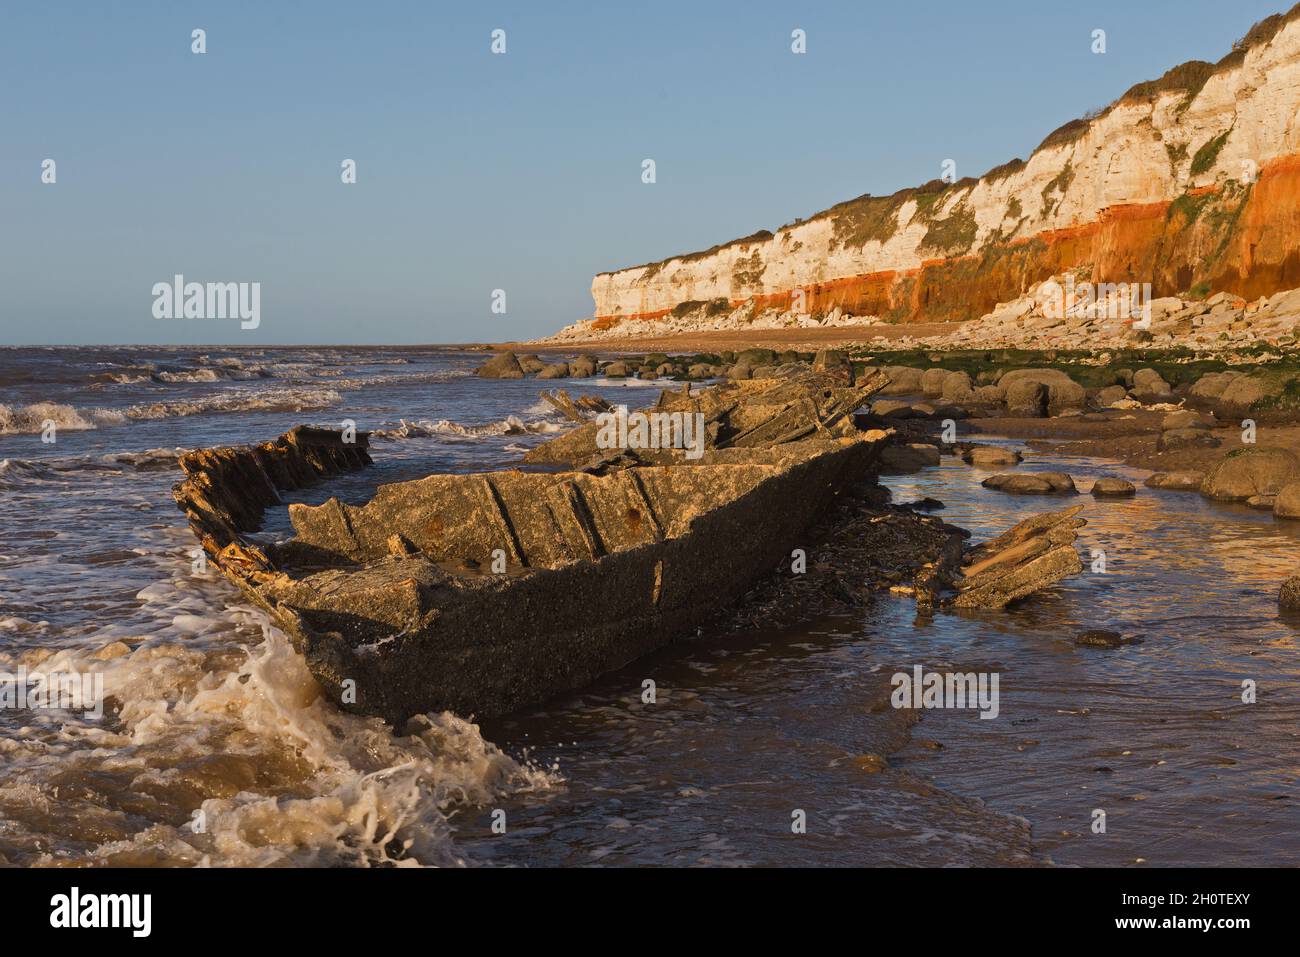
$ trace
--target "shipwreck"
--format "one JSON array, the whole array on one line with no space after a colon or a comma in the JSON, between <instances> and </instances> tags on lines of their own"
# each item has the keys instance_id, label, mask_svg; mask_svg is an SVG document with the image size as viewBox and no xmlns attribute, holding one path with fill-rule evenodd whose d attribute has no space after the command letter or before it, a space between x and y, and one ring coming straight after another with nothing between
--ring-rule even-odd
<instances>
[{"instance_id":1,"label":"shipwreck","mask_svg":"<svg viewBox=\"0 0 1300 957\"><path fill-rule=\"evenodd\" d=\"M210 560L290 636L327 694L347 709L383 717L395 725L418 713L444 709L483 717L504 714L573 690L692 631L706 615L739 600L755 581L771 573L846 489L870 476L890 432L858 429L852 414L888 381L876 372L855 383L831 374L718 385L698 393L663 391L654 409L702 416L703 450L601 448L598 400L553 399L575 422L575 429L529 452L525 462L538 470L439 475L381 486L367 504L288 505L294 536L275 544L255 541L265 508L282 503L281 493L371 462L366 433L347 443L336 431L301 427L263 445L197 450L180 458L185 477L173 492Z\"/></svg>"}]
</instances>

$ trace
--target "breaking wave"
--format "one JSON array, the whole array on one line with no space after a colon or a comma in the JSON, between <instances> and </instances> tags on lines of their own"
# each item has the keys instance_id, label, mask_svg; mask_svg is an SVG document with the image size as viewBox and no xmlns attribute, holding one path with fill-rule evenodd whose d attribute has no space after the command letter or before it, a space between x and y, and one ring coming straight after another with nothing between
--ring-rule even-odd
<instances>
[{"instance_id":1,"label":"breaking wave","mask_svg":"<svg viewBox=\"0 0 1300 957\"><path fill-rule=\"evenodd\" d=\"M201 397L140 403L120 409L85 408L49 403L39 403L23 406L11 406L0 403L0 434L39 434L49 421L58 430L76 431L123 424L131 420L152 420L217 412L295 412L327 408L341 402L341 394L333 389L286 387L254 391L220 393Z\"/></svg>"},{"instance_id":2,"label":"breaking wave","mask_svg":"<svg viewBox=\"0 0 1300 957\"><path fill-rule=\"evenodd\" d=\"M554 422L544 421L526 422L517 416L509 415L503 421L474 425L467 425L444 419L436 421L422 419L409 422L402 418L400 428L373 431L372 437L389 439L421 438L439 436L451 436L469 438L476 438L511 435L545 434L563 431L568 427Z\"/></svg>"},{"instance_id":3,"label":"breaking wave","mask_svg":"<svg viewBox=\"0 0 1300 957\"><path fill-rule=\"evenodd\" d=\"M487 805L509 794L544 790L561 783L557 773L519 763L482 738L476 726L450 713L420 715L396 735L380 720L346 714L325 700L300 655L263 613L237 605L215 617L177 616L182 627L220 635L233 627L261 638L248 643L161 640L131 648L121 640L91 654L82 649L30 652L4 663L12 671L20 663L48 674L102 672L106 706L102 719L57 711L58 720L41 721L36 713L24 734L6 741L9 772L0 784L0 816L8 822L0 839L0 861L41 865L92 864L112 866L454 866L466 863L457 852L448 814L459 808ZM140 597L163 599L169 587L162 583ZM60 821L78 821L77 834L61 833ZM37 836L59 834L53 849Z\"/></svg>"}]
</instances>

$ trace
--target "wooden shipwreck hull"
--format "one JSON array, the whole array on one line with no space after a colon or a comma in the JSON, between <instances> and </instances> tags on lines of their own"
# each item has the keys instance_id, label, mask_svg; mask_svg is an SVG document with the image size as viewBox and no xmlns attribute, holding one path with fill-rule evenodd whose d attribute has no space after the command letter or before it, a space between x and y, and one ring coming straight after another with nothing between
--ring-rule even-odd
<instances>
[{"instance_id":1,"label":"wooden shipwreck hull","mask_svg":"<svg viewBox=\"0 0 1300 957\"><path fill-rule=\"evenodd\" d=\"M870 473L887 432L856 433L848 413L826 427L817 411L829 402L813 402L811 438L784 418L776 442L724 448L729 423L714 431L714 447L693 461L677 450L632 455L633 465L560 472L507 471L466 475L442 474L381 487L366 505L353 506L331 499L321 506L290 505L295 537L275 545L253 545L242 534L259 527L262 508L278 500L277 490L369 462L364 434L350 447L336 433L301 428L265 446L196 451L181 459L188 477L176 487L176 498L214 563L290 635L324 688L341 706L398 723L419 712L447 709L480 716L500 715L580 687L691 631L700 620L738 600L753 583L807 543L802 537L844 488ZM742 434L760 425L738 415ZM829 405L857 403L853 396L840 395ZM299 467L271 472L288 457Z\"/></svg>"}]
</instances>

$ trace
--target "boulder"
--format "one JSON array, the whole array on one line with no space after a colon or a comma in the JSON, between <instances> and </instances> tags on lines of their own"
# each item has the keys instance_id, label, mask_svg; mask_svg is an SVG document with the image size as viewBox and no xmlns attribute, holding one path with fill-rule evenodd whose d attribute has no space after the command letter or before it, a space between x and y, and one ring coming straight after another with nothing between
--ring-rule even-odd
<instances>
[{"instance_id":1,"label":"boulder","mask_svg":"<svg viewBox=\"0 0 1300 957\"><path fill-rule=\"evenodd\" d=\"M1083 646L1113 648L1119 647L1124 644L1123 636L1114 631L1098 629L1092 629L1079 633L1074 640L1075 644Z\"/></svg>"},{"instance_id":2,"label":"boulder","mask_svg":"<svg viewBox=\"0 0 1300 957\"><path fill-rule=\"evenodd\" d=\"M1122 498L1131 497L1136 494L1136 489L1133 484L1123 479L1107 477L1096 479L1091 490L1092 496L1100 498Z\"/></svg>"},{"instance_id":3,"label":"boulder","mask_svg":"<svg viewBox=\"0 0 1300 957\"><path fill-rule=\"evenodd\" d=\"M748 380L752 378L753 369L746 363L738 362L726 371L726 377L732 380Z\"/></svg>"},{"instance_id":4,"label":"boulder","mask_svg":"<svg viewBox=\"0 0 1300 957\"><path fill-rule=\"evenodd\" d=\"M568 377L569 373L569 366L565 363L557 363L545 365L537 372L537 379L555 379Z\"/></svg>"},{"instance_id":5,"label":"boulder","mask_svg":"<svg viewBox=\"0 0 1300 957\"><path fill-rule=\"evenodd\" d=\"M970 400L973 393L973 382L967 373L959 371L948 372L942 383L940 395L943 400L949 402L958 402Z\"/></svg>"},{"instance_id":6,"label":"boulder","mask_svg":"<svg viewBox=\"0 0 1300 957\"><path fill-rule=\"evenodd\" d=\"M1257 495L1276 495L1285 486L1300 479L1300 461L1295 454L1286 449L1251 446L1229 453L1214 466L1203 482L1200 491L1203 496L1214 501L1243 502Z\"/></svg>"},{"instance_id":7,"label":"boulder","mask_svg":"<svg viewBox=\"0 0 1300 957\"><path fill-rule=\"evenodd\" d=\"M882 370L891 382L878 394L883 396L918 395L922 393L921 381L922 375L922 370L916 368L904 366L887 366Z\"/></svg>"},{"instance_id":8,"label":"boulder","mask_svg":"<svg viewBox=\"0 0 1300 957\"><path fill-rule=\"evenodd\" d=\"M607 364L602 371L603 375L612 378L624 378L629 375L629 371L627 363L622 361L614 361Z\"/></svg>"},{"instance_id":9,"label":"boulder","mask_svg":"<svg viewBox=\"0 0 1300 957\"><path fill-rule=\"evenodd\" d=\"M1266 384L1263 380L1252 376L1242 375L1231 381L1223 391L1219 398L1220 404L1226 409L1237 412L1249 411L1262 401L1280 393L1281 385Z\"/></svg>"},{"instance_id":10,"label":"boulder","mask_svg":"<svg viewBox=\"0 0 1300 957\"><path fill-rule=\"evenodd\" d=\"M872 403L870 407L872 413L883 418L902 420L918 418L925 418L923 414L914 409L910 403L901 400L891 399L882 399Z\"/></svg>"},{"instance_id":11,"label":"boulder","mask_svg":"<svg viewBox=\"0 0 1300 957\"><path fill-rule=\"evenodd\" d=\"M908 474L920 471L924 468L938 466L941 461L941 455L938 449L931 445L918 443L905 445L890 445L882 451L880 458L881 474Z\"/></svg>"},{"instance_id":12,"label":"boulder","mask_svg":"<svg viewBox=\"0 0 1300 957\"><path fill-rule=\"evenodd\" d=\"M1098 390L1094 398L1095 405L1099 408L1106 409L1128 398L1127 390L1122 385L1111 385Z\"/></svg>"},{"instance_id":13,"label":"boulder","mask_svg":"<svg viewBox=\"0 0 1300 957\"><path fill-rule=\"evenodd\" d=\"M1158 452L1171 451L1199 448L1219 448L1222 443L1220 439L1209 432L1199 428L1182 428L1162 432L1157 439L1156 447Z\"/></svg>"},{"instance_id":14,"label":"boulder","mask_svg":"<svg viewBox=\"0 0 1300 957\"><path fill-rule=\"evenodd\" d=\"M495 356L474 372L477 376L487 378L512 379L521 379L526 376L519 361L513 352L505 352Z\"/></svg>"},{"instance_id":15,"label":"boulder","mask_svg":"<svg viewBox=\"0 0 1300 957\"><path fill-rule=\"evenodd\" d=\"M1073 480L1068 474L1056 472L1046 473L1001 473L984 480L982 486L1012 494L1035 495L1056 495L1077 494L1077 489Z\"/></svg>"},{"instance_id":16,"label":"boulder","mask_svg":"<svg viewBox=\"0 0 1300 957\"><path fill-rule=\"evenodd\" d=\"M519 357L518 362L525 374L534 374L539 372L547 365L536 354L527 354Z\"/></svg>"},{"instance_id":17,"label":"boulder","mask_svg":"<svg viewBox=\"0 0 1300 957\"><path fill-rule=\"evenodd\" d=\"M1273 512L1276 518L1290 520L1300 520L1300 482L1293 482L1283 486L1276 496Z\"/></svg>"},{"instance_id":18,"label":"boulder","mask_svg":"<svg viewBox=\"0 0 1300 957\"><path fill-rule=\"evenodd\" d=\"M1282 608L1290 610L1300 610L1300 575L1287 580L1281 588L1279 596L1279 603Z\"/></svg>"},{"instance_id":19,"label":"boulder","mask_svg":"<svg viewBox=\"0 0 1300 957\"><path fill-rule=\"evenodd\" d=\"M975 446L965 450L962 454L963 461L976 468L988 468L1018 465L1023 459L1020 453L1015 450L993 446Z\"/></svg>"},{"instance_id":20,"label":"boulder","mask_svg":"<svg viewBox=\"0 0 1300 957\"><path fill-rule=\"evenodd\" d=\"M849 366L849 361L846 354L840 350L828 349L819 350L813 360L813 371L832 371L847 370Z\"/></svg>"},{"instance_id":21,"label":"boulder","mask_svg":"<svg viewBox=\"0 0 1300 957\"><path fill-rule=\"evenodd\" d=\"M1164 472L1155 473L1144 482L1146 487L1164 490L1183 491L1199 491L1201 486L1205 479L1205 473L1192 470Z\"/></svg>"},{"instance_id":22,"label":"boulder","mask_svg":"<svg viewBox=\"0 0 1300 957\"><path fill-rule=\"evenodd\" d=\"M1024 392L1022 384L1028 382L1039 383L1045 388L1047 395L1045 407L1045 414L1056 416L1071 410L1083 411L1086 405L1086 390L1061 370L1039 368L1012 371L1004 374L999 380L998 385L1005 390L1008 414L1012 414L1013 392L1017 390L1015 401L1017 408L1030 408L1030 403L1021 404L1021 396L1028 397L1028 393Z\"/></svg>"},{"instance_id":23,"label":"boulder","mask_svg":"<svg viewBox=\"0 0 1300 957\"><path fill-rule=\"evenodd\" d=\"M1010 417L1021 418L1038 418L1046 415L1048 399L1048 388L1038 381L1020 380L1004 389L1006 414Z\"/></svg>"},{"instance_id":24,"label":"boulder","mask_svg":"<svg viewBox=\"0 0 1300 957\"><path fill-rule=\"evenodd\" d=\"M1208 402L1215 402L1220 399L1223 393L1232 382L1242 377L1242 373L1232 372L1206 373L1193 384L1189 392L1189 397Z\"/></svg>"},{"instance_id":25,"label":"boulder","mask_svg":"<svg viewBox=\"0 0 1300 957\"><path fill-rule=\"evenodd\" d=\"M1166 401L1173 397L1172 387L1155 369L1145 368L1137 370L1134 374L1132 390L1134 397L1146 402Z\"/></svg>"},{"instance_id":26,"label":"boulder","mask_svg":"<svg viewBox=\"0 0 1300 957\"><path fill-rule=\"evenodd\" d=\"M940 368L930 368L923 372L921 378L921 390L925 396L933 398L939 397L943 394L944 384L949 374L948 370Z\"/></svg>"},{"instance_id":27,"label":"boulder","mask_svg":"<svg viewBox=\"0 0 1300 957\"><path fill-rule=\"evenodd\" d=\"M1185 429L1201 429L1208 430L1214 428L1215 422L1213 414L1204 414L1191 410L1184 409L1169 413L1162 418L1161 427L1162 431L1171 431Z\"/></svg>"},{"instance_id":28,"label":"boulder","mask_svg":"<svg viewBox=\"0 0 1300 957\"><path fill-rule=\"evenodd\" d=\"M587 378L595 375L597 366L595 357L588 355L583 355L574 359L569 362L569 376L577 378Z\"/></svg>"}]
</instances>

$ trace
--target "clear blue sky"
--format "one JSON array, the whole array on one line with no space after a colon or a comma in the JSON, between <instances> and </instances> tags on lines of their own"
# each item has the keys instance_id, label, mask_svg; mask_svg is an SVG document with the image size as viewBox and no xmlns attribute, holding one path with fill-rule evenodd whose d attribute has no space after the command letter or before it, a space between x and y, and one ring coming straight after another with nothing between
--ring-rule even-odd
<instances>
[{"instance_id":1,"label":"clear blue sky","mask_svg":"<svg viewBox=\"0 0 1300 957\"><path fill-rule=\"evenodd\" d=\"M591 275L775 227L864 192L881 194L938 177L941 160L952 156L962 177L1030 153L1048 131L1188 58L1216 60L1257 20L1285 8L1281 0L1182 0L839 2L442 3L436 2L16 2L0 6L0 343L313 343L490 341L541 334L591 312ZM216 320L154 320L151 287L178 272L195 281L261 281L262 327L249 332ZM340 184L340 162L358 161L358 185ZM490 54L490 31L506 29L508 53ZM489 311L492 289L507 290L507 316ZM1106 56L1089 52L1094 27L1109 34ZM790 53L790 32L807 31L808 54ZM56 159L58 184L41 185L40 164ZM641 160L656 160L658 183L641 184ZM195 27L207 30L207 54L190 53Z\"/></svg>"}]
</instances>

